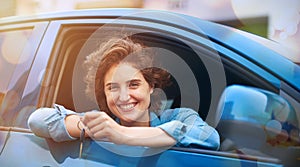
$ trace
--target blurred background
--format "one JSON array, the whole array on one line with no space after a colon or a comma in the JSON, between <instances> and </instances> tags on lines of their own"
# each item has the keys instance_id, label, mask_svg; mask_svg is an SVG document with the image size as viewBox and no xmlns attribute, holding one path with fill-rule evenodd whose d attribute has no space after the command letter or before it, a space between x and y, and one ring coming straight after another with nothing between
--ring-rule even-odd
<instances>
[{"instance_id":1,"label":"blurred background","mask_svg":"<svg viewBox=\"0 0 300 167\"><path fill-rule=\"evenodd\" d=\"M40 13L60 11L96 8L139 8L163 10L176 12L191 15L199 18L216 22L227 25L265 37L278 42L285 49L281 50L286 57L299 64L300 64L300 12L300 0L253 0L249 1L241 0L63 0L65 1L57 0L0 0L0 17L16 16L23 15L32 15Z\"/></svg>"}]
</instances>

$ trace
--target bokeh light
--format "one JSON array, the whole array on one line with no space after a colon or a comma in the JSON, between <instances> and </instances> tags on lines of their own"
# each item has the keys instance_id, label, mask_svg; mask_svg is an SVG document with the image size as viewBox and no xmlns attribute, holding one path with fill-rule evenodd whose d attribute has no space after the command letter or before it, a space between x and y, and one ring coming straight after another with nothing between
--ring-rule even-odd
<instances>
[{"instance_id":1,"label":"bokeh light","mask_svg":"<svg viewBox=\"0 0 300 167\"><path fill-rule=\"evenodd\" d=\"M27 59L27 57L26 56L21 58L22 57L20 57L25 46L28 41L28 38L26 34L21 31L20 32L16 31L17 32L9 32L5 34L1 48L1 52L4 59L8 62L12 64L20 64L26 61Z\"/></svg>"},{"instance_id":2,"label":"bokeh light","mask_svg":"<svg viewBox=\"0 0 300 167\"><path fill-rule=\"evenodd\" d=\"M268 38L280 43L281 47L285 48L288 53L283 55L295 62L300 62L300 50L299 46L300 40L300 31L299 33L300 25L300 0L275 0L277 1L267 0L263 1L257 0L248 1L240 0L231 0L232 7L235 13L238 18L260 17L264 16L268 18Z\"/></svg>"}]
</instances>

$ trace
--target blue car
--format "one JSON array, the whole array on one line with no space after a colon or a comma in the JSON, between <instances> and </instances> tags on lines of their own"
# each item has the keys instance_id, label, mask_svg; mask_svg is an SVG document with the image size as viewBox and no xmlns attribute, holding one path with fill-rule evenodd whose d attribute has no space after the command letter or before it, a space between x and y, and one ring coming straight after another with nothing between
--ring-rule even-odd
<instances>
[{"instance_id":1,"label":"blue car","mask_svg":"<svg viewBox=\"0 0 300 167\"><path fill-rule=\"evenodd\" d=\"M98 9L96 10L83 10L35 15L36 16L1 18L0 23L0 73L1 77L0 88L0 158L1 166L123 166L218 166L266 166L300 166L300 67L283 56L279 52L267 46L281 47L275 42L219 24L180 14L162 11L135 9ZM83 143L81 151L80 146L81 141L56 142L51 139L35 136L28 127L27 122L29 115L40 107L51 107L55 104L59 104L77 112L82 112L97 109L97 104L85 96L84 89L85 85L83 80L85 73L82 64L85 57L98 45L105 40L119 33L127 34L133 38L142 42L160 52L158 67L167 69L172 75L173 85L163 90L165 97L162 102L164 108L188 107L198 111L203 120L217 129L221 137L221 146L217 151L191 146L187 147L153 148L135 146L119 145L109 142L86 139Z\"/></svg>"}]
</instances>

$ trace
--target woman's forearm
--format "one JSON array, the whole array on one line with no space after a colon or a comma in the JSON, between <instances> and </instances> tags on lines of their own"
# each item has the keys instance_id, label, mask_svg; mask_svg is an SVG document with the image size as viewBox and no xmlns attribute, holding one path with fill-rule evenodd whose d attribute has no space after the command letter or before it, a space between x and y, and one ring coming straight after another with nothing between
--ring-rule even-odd
<instances>
[{"instance_id":1,"label":"woman's forearm","mask_svg":"<svg viewBox=\"0 0 300 167\"><path fill-rule=\"evenodd\" d=\"M124 127L123 134L124 132L124 136L123 143L129 145L145 146L150 147L159 147L172 146L176 144L176 140L161 129L157 127Z\"/></svg>"},{"instance_id":2,"label":"woman's forearm","mask_svg":"<svg viewBox=\"0 0 300 167\"><path fill-rule=\"evenodd\" d=\"M67 117L66 115L65 121L65 125L68 132L72 137L77 138L80 136L81 130L78 128L81 128L80 121L80 116L76 115L68 115ZM78 124L79 122L79 126Z\"/></svg>"}]
</instances>

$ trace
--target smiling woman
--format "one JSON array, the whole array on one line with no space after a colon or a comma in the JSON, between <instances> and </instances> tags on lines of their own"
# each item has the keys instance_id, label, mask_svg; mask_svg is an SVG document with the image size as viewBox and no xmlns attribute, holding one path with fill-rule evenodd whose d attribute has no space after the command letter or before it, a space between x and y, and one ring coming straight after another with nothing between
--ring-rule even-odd
<instances>
[{"instance_id":1,"label":"smiling woman","mask_svg":"<svg viewBox=\"0 0 300 167\"><path fill-rule=\"evenodd\" d=\"M66 109L62 106L56 105L56 109L48 108L42 108L37 110L30 116L28 124L32 131L39 136L52 138L56 141L62 141L73 140L79 137L82 129L86 129L86 137L90 137L96 140L106 140L114 143L121 144L154 147L160 147L177 145L178 146L188 147L192 146L210 149L218 149L220 140L217 131L201 119L196 111L188 108L183 108L171 109L160 111L160 98L159 91L169 83L170 74L166 70L156 67L152 64L155 53L142 44L133 40L128 37L123 38L113 38L104 43L95 51L87 57L84 64L88 69L88 73L85 80L87 84L86 93L91 96L95 95L100 111L90 111L79 115L72 111Z\"/></svg>"}]
</instances>

